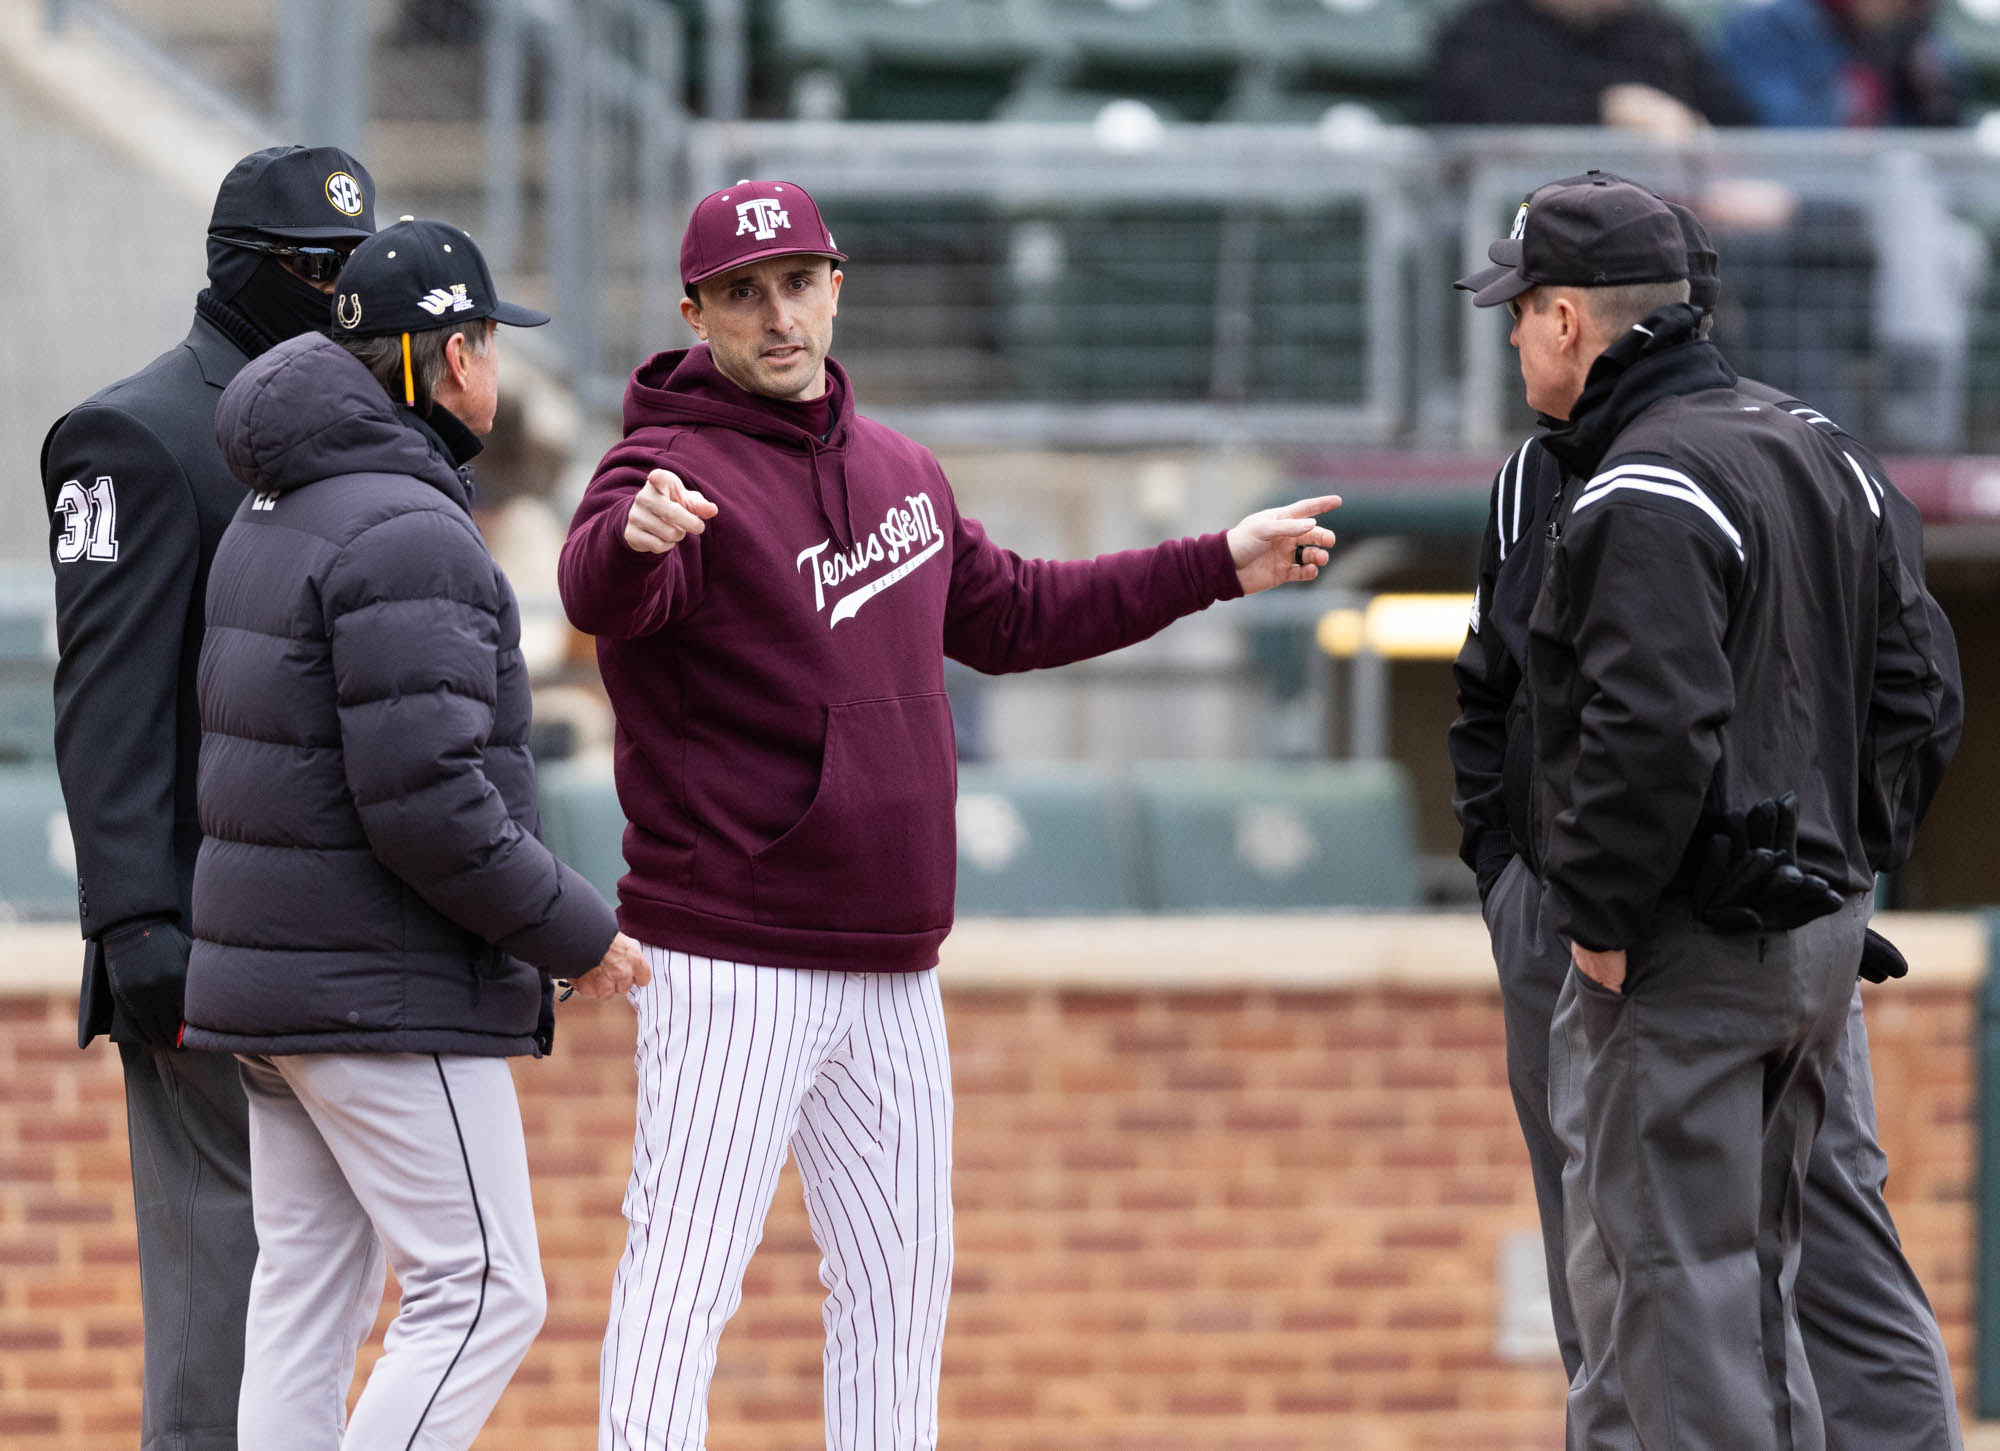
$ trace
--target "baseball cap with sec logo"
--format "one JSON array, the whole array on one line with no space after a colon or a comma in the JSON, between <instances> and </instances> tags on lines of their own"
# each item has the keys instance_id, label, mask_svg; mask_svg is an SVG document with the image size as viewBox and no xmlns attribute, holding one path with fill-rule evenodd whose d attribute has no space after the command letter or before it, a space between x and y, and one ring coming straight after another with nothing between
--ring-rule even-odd
<instances>
[{"instance_id":1,"label":"baseball cap with sec logo","mask_svg":"<svg viewBox=\"0 0 2000 1451\"><path fill-rule=\"evenodd\" d=\"M793 182L744 180L704 198L694 209L684 233L680 263L683 285L693 285L729 269L771 257L795 254L817 255L843 262L848 255L838 249L810 194Z\"/></svg>"},{"instance_id":2,"label":"baseball cap with sec logo","mask_svg":"<svg viewBox=\"0 0 2000 1451\"><path fill-rule=\"evenodd\" d=\"M374 231L374 184L366 168L350 154L336 147L273 146L249 154L233 167L219 188L209 227L210 233L221 237L249 234L308 243L358 241Z\"/></svg>"}]
</instances>

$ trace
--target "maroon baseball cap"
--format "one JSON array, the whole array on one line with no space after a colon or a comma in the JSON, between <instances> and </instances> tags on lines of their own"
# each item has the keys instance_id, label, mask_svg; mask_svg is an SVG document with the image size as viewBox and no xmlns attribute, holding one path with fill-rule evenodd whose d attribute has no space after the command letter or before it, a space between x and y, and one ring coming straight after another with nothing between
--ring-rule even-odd
<instances>
[{"instance_id":1,"label":"maroon baseball cap","mask_svg":"<svg viewBox=\"0 0 2000 1451\"><path fill-rule=\"evenodd\" d=\"M680 265L683 285L696 284L723 271L774 256L809 254L845 261L810 194L793 182L744 180L704 198L694 209L683 237Z\"/></svg>"}]
</instances>

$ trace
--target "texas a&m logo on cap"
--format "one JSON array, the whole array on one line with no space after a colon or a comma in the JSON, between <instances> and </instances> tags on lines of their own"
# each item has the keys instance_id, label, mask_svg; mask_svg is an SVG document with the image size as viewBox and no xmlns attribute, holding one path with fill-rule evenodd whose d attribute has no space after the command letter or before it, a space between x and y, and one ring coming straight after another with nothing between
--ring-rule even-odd
<instances>
[{"instance_id":1,"label":"texas a&m logo on cap","mask_svg":"<svg viewBox=\"0 0 2000 1451\"><path fill-rule=\"evenodd\" d=\"M777 228L791 229L789 213L774 198L754 198L738 205L736 209L739 220L736 235L752 234L757 240L768 241L777 238Z\"/></svg>"}]
</instances>

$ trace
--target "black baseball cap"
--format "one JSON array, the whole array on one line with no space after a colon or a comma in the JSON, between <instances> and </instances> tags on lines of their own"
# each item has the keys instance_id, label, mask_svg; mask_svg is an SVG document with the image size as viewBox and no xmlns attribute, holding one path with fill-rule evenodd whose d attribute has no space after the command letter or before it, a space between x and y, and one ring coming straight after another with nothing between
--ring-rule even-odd
<instances>
[{"instance_id":1,"label":"black baseball cap","mask_svg":"<svg viewBox=\"0 0 2000 1451\"><path fill-rule=\"evenodd\" d=\"M287 145L262 149L244 157L231 169L219 188L209 227L211 235L255 234L301 242L357 242L374 232L375 187L369 172L359 161L340 148Z\"/></svg>"},{"instance_id":2,"label":"black baseball cap","mask_svg":"<svg viewBox=\"0 0 2000 1451\"><path fill-rule=\"evenodd\" d=\"M1511 235L1490 245L1487 256L1496 266L1459 280L1455 285L1474 292L1474 305L1485 307L1504 303L1538 285L1605 286L1684 280L1689 276L1688 252L1681 223L1667 203L1646 189L1602 172L1547 184L1533 191L1517 213Z\"/></svg>"},{"instance_id":3,"label":"black baseball cap","mask_svg":"<svg viewBox=\"0 0 2000 1451\"><path fill-rule=\"evenodd\" d=\"M509 326L534 327L550 322L548 314L500 300L490 271L475 243L464 230L441 221L405 217L362 242L347 261L335 283L334 337L380 336L429 331L452 324L488 318Z\"/></svg>"},{"instance_id":4,"label":"black baseball cap","mask_svg":"<svg viewBox=\"0 0 2000 1451\"><path fill-rule=\"evenodd\" d=\"M1720 294L1719 271L1719 255L1700 220L1690 208L1669 200L1667 204L1681 226L1688 262L1689 302L1703 313L1712 312L1718 303Z\"/></svg>"}]
</instances>

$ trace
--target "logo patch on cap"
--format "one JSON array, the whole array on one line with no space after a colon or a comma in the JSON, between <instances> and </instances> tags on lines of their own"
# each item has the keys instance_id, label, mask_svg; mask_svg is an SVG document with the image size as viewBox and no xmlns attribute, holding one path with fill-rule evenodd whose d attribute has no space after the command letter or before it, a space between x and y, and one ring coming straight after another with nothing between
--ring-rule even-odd
<instances>
[{"instance_id":1,"label":"logo patch on cap","mask_svg":"<svg viewBox=\"0 0 2000 1451\"><path fill-rule=\"evenodd\" d=\"M777 227L789 230L791 225L788 214L775 199L758 198L736 205L739 223L735 236L753 233L757 240L768 241L777 238Z\"/></svg>"},{"instance_id":2,"label":"logo patch on cap","mask_svg":"<svg viewBox=\"0 0 2000 1451\"><path fill-rule=\"evenodd\" d=\"M1509 240L1523 240L1529 209L1529 202L1523 201L1518 209L1509 234Z\"/></svg>"},{"instance_id":3,"label":"logo patch on cap","mask_svg":"<svg viewBox=\"0 0 2000 1451\"><path fill-rule=\"evenodd\" d=\"M328 176L325 182L325 193L331 205L345 216L354 217L360 215L365 203L363 189L357 180L347 171L338 171Z\"/></svg>"},{"instance_id":4,"label":"logo patch on cap","mask_svg":"<svg viewBox=\"0 0 2000 1451\"><path fill-rule=\"evenodd\" d=\"M346 293L338 296L336 300L336 317L339 324L343 329L351 331L359 327L362 315L362 305L359 293Z\"/></svg>"},{"instance_id":5,"label":"logo patch on cap","mask_svg":"<svg viewBox=\"0 0 2000 1451\"><path fill-rule=\"evenodd\" d=\"M467 292L467 285L463 283L453 283L448 290L442 287L432 289L423 297L417 300L417 305L434 316L441 316L448 310L455 312L471 311L474 305Z\"/></svg>"}]
</instances>

